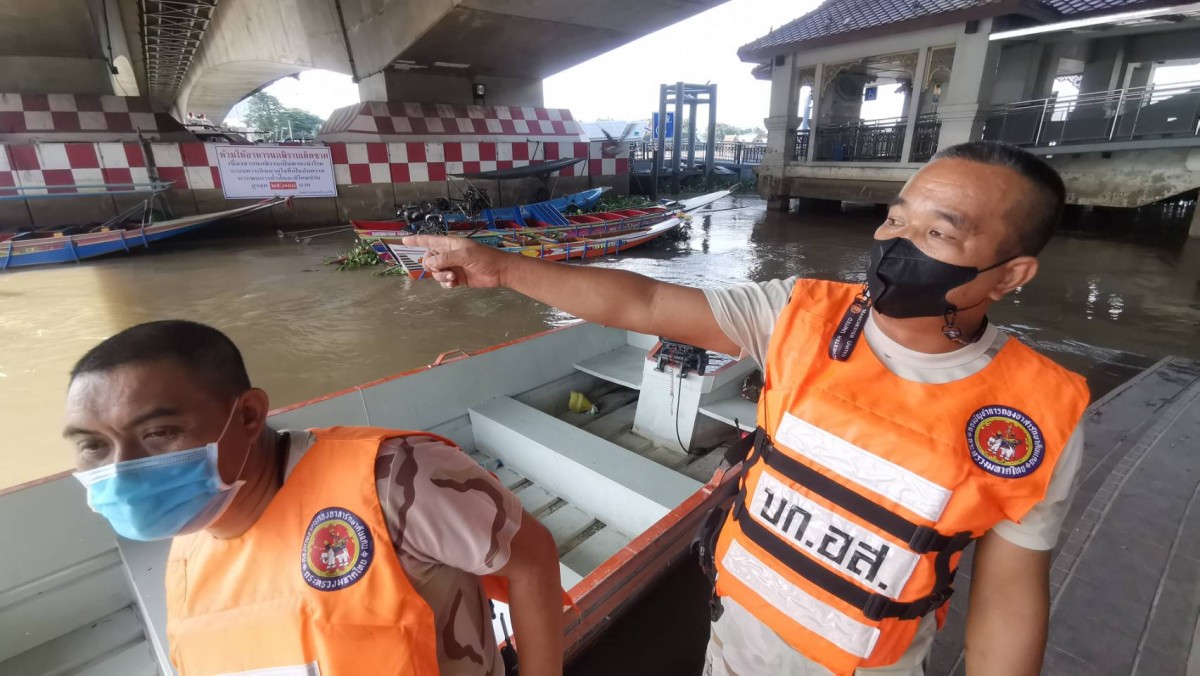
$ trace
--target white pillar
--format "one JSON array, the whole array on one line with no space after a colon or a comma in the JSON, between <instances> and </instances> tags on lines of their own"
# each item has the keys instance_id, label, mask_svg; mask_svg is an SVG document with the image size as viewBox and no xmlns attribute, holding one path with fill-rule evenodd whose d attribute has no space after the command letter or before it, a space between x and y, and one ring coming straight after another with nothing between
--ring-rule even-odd
<instances>
[{"instance_id":1,"label":"white pillar","mask_svg":"<svg viewBox=\"0 0 1200 676\"><path fill-rule=\"evenodd\" d=\"M820 108L824 94L824 64L816 64L814 72L814 83L812 89L812 95L811 111L809 122L809 137L807 151L806 162L812 162L815 156L816 138L821 122Z\"/></svg>"},{"instance_id":2,"label":"white pillar","mask_svg":"<svg viewBox=\"0 0 1200 676\"><path fill-rule=\"evenodd\" d=\"M981 113L982 104L989 100L1000 50L998 44L990 43L988 37L991 32L991 19L982 19L979 23L977 32L970 34L961 34L957 42L950 80L939 106L939 114L942 120L938 148L945 148L979 138L983 120Z\"/></svg>"},{"instance_id":3,"label":"white pillar","mask_svg":"<svg viewBox=\"0 0 1200 676\"><path fill-rule=\"evenodd\" d=\"M769 114L763 121L768 133L767 145L762 162L763 167L782 167L792 161L796 130L799 126L799 69L795 66L795 55L787 55L781 64L776 64L772 71L772 79Z\"/></svg>"},{"instance_id":4,"label":"white pillar","mask_svg":"<svg viewBox=\"0 0 1200 676\"><path fill-rule=\"evenodd\" d=\"M908 98L907 118L904 138L902 142L902 151L901 162L910 162L912 147L915 139L914 132L919 113L922 93L923 93L929 48L925 47L919 50L916 64L913 75L911 91Z\"/></svg>"}]
</instances>

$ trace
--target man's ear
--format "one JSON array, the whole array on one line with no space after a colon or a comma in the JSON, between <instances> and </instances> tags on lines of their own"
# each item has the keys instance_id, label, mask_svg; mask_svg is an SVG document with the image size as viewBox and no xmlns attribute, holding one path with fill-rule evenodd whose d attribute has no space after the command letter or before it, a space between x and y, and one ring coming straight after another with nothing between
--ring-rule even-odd
<instances>
[{"instance_id":1,"label":"man's ear","mask_svg":"<svg viewBox=\"0 0 1200 676\"><path fill-rule=\"evenodd\" d=\"M252 388L242 395L240 403L240 412L236 414L234 423L241 426L249 438L256 438L263 430L265 426L265 419L269 410L269 397L264 390L257 388Z\"/></svg>"},{"instance_id":2,"label":"man's ear","mask_svg":"<svg viewBox=\"0 0 1200 676\"><path fill-rule=\"evenodd\" d=\"M1037 258L1033 256L1020 256L1006 263L998 269L999 273L998 279L989 292L989 298L994 301L999 301L1016 289L1026 284L1036 276L1039 264Z\"/></svg>"}]
</instances>

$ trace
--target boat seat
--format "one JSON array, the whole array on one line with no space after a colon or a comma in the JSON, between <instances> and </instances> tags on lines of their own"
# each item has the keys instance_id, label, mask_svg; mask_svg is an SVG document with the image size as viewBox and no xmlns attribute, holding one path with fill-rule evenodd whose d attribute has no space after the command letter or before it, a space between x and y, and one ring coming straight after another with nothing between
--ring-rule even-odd
<instances>
[{"instance_id":1,"label":"boat seat","mask_svg":"<svg viewBox=\"0 0 1200 676\"><path fill-rule=\"evenodd\" d=\"M631 345L626 345L616 349L579 362L574 365L576 369L607 381L631 388L640 390L648 349Z\"/></svg>"},{"instance_id":2,"label":"boat seat","mask_svg":"<svg viewBox=\"0 0 1200 676\"><path fill-rule=\"evenodd\" d=\"M656 463L649 459L509 397L500 397L470 408L469 412L477 447L540 486L553 486L559 497L623 533L642 533L702 487L699 482Z\"/></svg>"},{"instance_id":3,"label":"boat seat","mask_svg":"<svg viewBox=\"0 0 1200 676\"><path fill-rule=\"evenodd\" d=\"M708 417L739 428L743 431L752 432L756 429L757 405L743 398L738 393L731 397L703 404L699 407L698 412Z\"/></svg>"}]
</instances>

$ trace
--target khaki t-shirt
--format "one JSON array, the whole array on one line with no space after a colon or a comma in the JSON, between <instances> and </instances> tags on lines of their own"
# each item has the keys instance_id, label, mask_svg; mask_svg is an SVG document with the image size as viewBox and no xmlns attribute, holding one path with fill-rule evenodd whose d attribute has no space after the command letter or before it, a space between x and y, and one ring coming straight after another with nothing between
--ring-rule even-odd
<instances>
[{"instance_id":1,"label":"khaki t-shirt","mask_svg":"<svg viewBox=\"0 0 1200 676\"><path fill-rule=\"evenodd\" d=\"M505 673L492 627L491 612L478 577L499 571L509 561L511 541L521 523L522 509L519 499L462 451L430 436L389 439L381 444L375 465L376 489L394 549L416 592L427 602L433 611L438 642L437 655L442 676L501 676ZM311 447L315 440L307 431L290 431L289 468Z\"/></svg>"},{"instance_id":2,"label":"khaki t-shirt","mask_svg":"<svg viewBox=\"0 0 1200 676\"><path fill-rule=\"evenodd\" d=\"M791 648L779 636L731 599L723 599L725 613L713 625L704 674L714 676L751 676L785 674L800 676L823 676L830 673ZM751 357L762 367L776 320L786 305L797 278L704 290L719 327L742 351L741 357ZM892 373L907 380L933 384L950 382L971 376L986 366L1009 338L990 323L979 341L949 353L933 354L914 352L885 336L869 314L858 349L869 348ZM1074 493L1075 479L1082 460L1083 434L1081 423L1069 438L1054 469L1045 497L1018 522L1004 520L992 528L998 535L1019 546L1036 550L1053 549ZM857 674L876 676L922 676L922 663L931 647L936 625L932 614L924 617L912 646L894 666L878 669L859 669Z\"/></svg>"}]
</instances>

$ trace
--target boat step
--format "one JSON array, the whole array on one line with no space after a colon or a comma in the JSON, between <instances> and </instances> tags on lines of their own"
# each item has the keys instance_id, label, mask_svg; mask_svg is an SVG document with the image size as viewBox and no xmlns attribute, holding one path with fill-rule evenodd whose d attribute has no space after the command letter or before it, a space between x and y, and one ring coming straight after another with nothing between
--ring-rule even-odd
<instances>
[{"instance_id":1,"label":"boat step","mask_svg":"<svg viewBox=\"0 0 1200 676\"><path fill-rule=\"evenodd\" d=\"M539 517L539 521L551 532L557 546L561 548L577 538L597 522L592 516L569 504L563 504L561 507L549 513Z\"/></svg>"},{"instance_id":2,"label":"boat step","mask_svg":"<svg viewBox=\"0 0 1200 676\"><path fill-rule=\"evenodd\" d=\"M630 388L637 389L641 388L644 365L647 358L647 352L646 348L630 345L626 345L575 364L575 368L579 370L605 380Z\"/></svg>"},{"instance_id":3,"label":"boat step","mask_svg":"<svg viewBox=\"0 0 1200 676\"><path fill-rule=\"evenodd\" d=\"M637 534L645 531L701 487L700 482L661 466L648 459L508 397L500 397L471 408L470 415L477 447L535 483L556 492L559 497L620 531Z\"/></svg>"},{"instance_id":4,"label":"boat step","mask_svg":"<svg viewBox=\"0 0 1200 676\"><path fill-rule=\"evenodd\" d=\"M752 432L756 429L757 408L756 404L745 399L738 395L701 405L698 410L701 414L725 423L731 426L735 426L746 432Z\"/></svg>"},{"instance_id":5,"label":"boat step","mask_svg":"<svg viewBox=\"0 0 1200 676\"><path fill-rule=\"evenodd\" d=\"M561 563L569 569L586 575L597 568L601 564L631 541L631 538L612 528L604 528L594 534L562 557Z\"/></svg>"}]
</instances>

